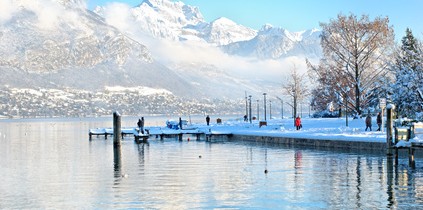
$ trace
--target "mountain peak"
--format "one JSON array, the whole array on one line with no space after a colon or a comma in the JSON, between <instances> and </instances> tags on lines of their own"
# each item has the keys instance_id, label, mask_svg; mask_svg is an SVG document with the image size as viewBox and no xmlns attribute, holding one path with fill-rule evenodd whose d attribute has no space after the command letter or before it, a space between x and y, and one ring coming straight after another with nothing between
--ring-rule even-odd
<instances>
[{"instance_id":1,"label":"mountain peak","mask_svg":"<svg viewBox=\"0 0 423 210\"><path fill-rule=\"evenodd\" d=\"M144 0L140 5L140 6L145 5L147 5L152 8L157 12L164 12L174 16L183 17L187 19L189 22L189 20L197 22L201 22L203 21L203 17L199 11L198 7L187 5L180 1L160 0Z\"/></svg>"},{"instance_id":2,"label":"mountain peak","mask_svg":"<svg viewBox=\"0 0 423 210\"><path fill-rule=\"evenodd\" d=\"M267 31L273 28L273 25L272 25L268 23L265 24L265 26L264 24L260 30L261 31Z\"/></svg>"},{"instance_id":3,"label":"mountain peak","mask_svg":"<svg viewBox=\"0 0 423 210\"><path fill-rule=\"evenodd\" d=\"M236 25L238 24L233 21L225 17L221 17L219 18L218 18L213 21L212 20L212 24L227 25Z\"/></svg>"},{"instance_id":4,"label":"mountain peak","mask_svg":"<svg viewBox=\"0 0 423 210\"><path fill-rule=\"evenodd\" d=\"M249 40L255 37L257 33L256 31L250 28L240 25L229 19L224 17L220 17L209 24L202 31L203 37L207 42L218 46L225 45L235 42Z\"/></svg>"}]
</instances>

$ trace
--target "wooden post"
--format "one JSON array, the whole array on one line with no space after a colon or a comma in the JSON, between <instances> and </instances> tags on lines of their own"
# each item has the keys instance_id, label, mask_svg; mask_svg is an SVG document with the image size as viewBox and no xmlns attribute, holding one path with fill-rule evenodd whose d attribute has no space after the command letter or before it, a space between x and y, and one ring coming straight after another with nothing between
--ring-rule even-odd
<instances>
[{"instance_id":1,"label":"wooden post","mask_svg":"<svg viewBox=\"0 0 423 210\"><path fill-rule=\"evenodd\" d=\"M409 164L411 167L411 168L415 169L415 165L414 152L415 151L414 148L410 147L409 150Z\"/></svg>"},{"instance_id":2,"label":"wooden post","mask_svg":"<svg viewBox=\"0 0 423 210\"><path fill-rule=\"evenodd\" d=\"M388 200L391 201L395 200L394 199L394 192L395 192L394 188L396 185L394 181L394 170L393 157L391 156L387 156L387 160L386 164L387 166L386 170L387 182L387 187L386 192L388 196ZM398 165L394 166L397 167L397 166Z\"/></svg>"},{"instance_id":3,"label":"wooden post","mask_svg":"<svg viewBox=\"0 0 423 210\"><path fill-rule=\"evenodd\" d=\"M113 138L114 146L116 147L120 147L121 145L121 116L116 110L113 114Z\"/></svg>"},{"instance_id":4,"label":"wooden post","mask_svg":"<svg viewBox=\"0 0 423 210\"><path fill-rule=\"evenodd\" d=\"M140 136L138 135L134 135L135 141L137 144L140 144Z\"/></svg>"},{"instance_id":5,"label":"wooden post","mask_svg":"<svg viewBox=\"0 0 423 210\"><path fill-rule=\"evenodd\" d=\"M387 109L387 120L386 133L386 137L387 155L393 155L392 152L392 145L393 147L392 139L393 121L393 113L396 105L390 104L386 107Z\"/></svg>"},{"instance_id":6,"label":"wooden post","mask_svg":"<svg viewBox=\"0 0 423 210\"><path fill-rule=\"evenodd\" d=\"M398 163L399 153L399 149L396 147L395 148L395 164L397 167Z\"/></svg>"},{"instance_id":7,"label":"wooden post","mask_svg":"<svg viewBox=\"0 0 423 210\"><path fill-rule=\"evenodd\" d=\"M114 177L116 178L120 178L122 175L122 170L121 147L119 146L115 146L114 149Z\"/></svg>"}]
</instances>

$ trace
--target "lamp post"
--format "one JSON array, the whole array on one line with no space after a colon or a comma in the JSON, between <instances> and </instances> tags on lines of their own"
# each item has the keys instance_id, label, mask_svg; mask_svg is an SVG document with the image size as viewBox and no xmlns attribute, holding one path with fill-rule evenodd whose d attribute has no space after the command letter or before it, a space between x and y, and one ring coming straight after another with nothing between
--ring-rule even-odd
<instances>
[{"instance_id":1,"label":"lamp post","mask_svg":"<svg viewBox=\"0 0 423 210\"><path fill-rule=\"evenodd\" d=\"M303 114L302 103L300 103L300 107L301 111L300 109L301 119L303 116Z\"/></svg>"},{"instance_id":2,"label":"lamp post","mask_svg":"<svg viewBox=\"0 0 423 210\"><path fill-rule=\"evenodd\" d=\"M255 100L257 101L257 119L259 122L259 100Z\"/></svg>"},{"instance_id":3,"label":"lamp post","mask_svg":"<svg viewBox=\"0 0 423 210\"><path fill-rule=\"evenodd\" d=\"M281 98L277 97L276 97L279 101L280 99L281 105L281 118L282 120L284 115L283 112L283 100Z\"/></svg>"},{"instance_id":4,"label":"lamp post","mask_svg":"<svg viewBox=\"0 0 423 210\"><path fill-rule=\"evenodd\" d=\"M266 114L267 116L266 109L266 97L267 93L263 93L264 99L264 121L268 121L267 120Z\"/></svg>"},{"instance_id":5,"label":"lamp post","mask_svg":"<svg viewBox=\"0 0 423 210\"><path fill-rule=\"evenodd\" d=\"M247 93L245 90L245 102L246 114L244 115L248 116L248 104L247 97ZM248 119L243 120L245 121Z\"/></svg>"},{"instance_id":6,"label":"lamp post","mask_svg":"<svg viewBox=\"0 0 423 210\"><path fill-rule=\"evenodd\" d=\"M249 95L249 120L250 124L252 121L251 114L252 114L251 105L251 97L253 96Z\"/></svg>"},{"instance_id":7,"label":"lamp post","mask_svg":"<svg viewBox=\"0 0 423 210\"><path fill-rule=\"evenodd\" d=\"M345 102L345 109L346 123L346 127L348 127L348 113L347 100L347 96L345 93L345 100L344 98Z\"/></svg>"},{"instance_id":8,"label":"lamp post","mask_svg":"<svg viewBox=\"0 0 423 210\"><path fill-rule=\"evenodd\" d=\"M273 101L269 100L269 115L270 121L272 118L272 102Z\"/></svg>"}]
</instances>

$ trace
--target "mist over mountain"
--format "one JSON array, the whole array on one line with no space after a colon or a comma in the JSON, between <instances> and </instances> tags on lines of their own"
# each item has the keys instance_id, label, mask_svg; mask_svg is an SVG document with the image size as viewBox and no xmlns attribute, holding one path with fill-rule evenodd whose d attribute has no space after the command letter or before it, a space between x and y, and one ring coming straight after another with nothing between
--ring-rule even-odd
<instances>
[{"instance_id":1,"label":"mist over mountain","mask_svg":"<svg viewBox=\"0 0 423 210\"><path fill-rule=\"evenodd\" d=\"M18 1L16 10L11 18L1 25L0 44L0 65L3 70L1 80L2 84L14 87L28 86L33 87L65 87L94 90L103 88L108 85L137 86L141 84L152 87L171 89L178 94L184 94L190 91L189 84L185 80L163 65L155 61L146 47L125 35L114 27L105 23L103 18L79 6L80 1L59 1L35 1L31 4L26 1ZM49 13L48 17L43 16Z\"/></svg>"},{"instance_id":2,"label":"mist over mountain","mask_svg":"<svg viewBox=\"0 0 423 210\"><path fill-rule=\"evenodd\" d=\"M174 2L167 0L144 0L141 4L133 8L128 8L126 12L130 15L124 19L132 24L130 30L137 28L155 38L175 41L190 42L199 42L199 44L208 44L212 46L219 46L227 54L232 55L253 57L261 59L276 59L285 58L291 56L321 57L320 41L319 37L320 31L314 29L300 32L293 32L266 24L258 31L236 23L228 18L222 17L215 20L209 23L204 20L203 16L197 7L188 5L178 1ZM110 7L97 7L95 10L96 13L107 18L116 19L117 15L111 15L119 5L117 4ZM111 24L119 27L115 20L109 20Z\"/></svg>"},{"instance_id":3,"label":"mist over mountain","mask_svg":"<svg viewBox=\"0 0 423 210\"><path fill-rule=\"evenodd\" d=\"M49 101L52 94L73 95L72 100L66 100L63 104L78 102L74 106L86 107L85 103L95 104L95 108L87 109L85 115L103 113L111 93L108 88L113 87L124 87L123 94L135 95L134 89L144 90L144 87L158 90L153 98L161 101L156 103L182 110L180 105L175 106L175 98L194 100L197 105L211 111L216 108L200 105L204 99L226 99L242 100L244 93L257 94L270 90L280 94L281 81L294 63L303 63L303 57L318 57L321 53L319 42L319 32L314 30L293 33L283 29L266 25L259 31L243 26L223 17L207 23L197 7L188 5L178 1L162 0L145 0L136 7L130 8L125 5L116 3L105 7L97 7L93 12L86 9L83 0L6 0L2 5L0 20L0 68L2 72L0 92L0 102L7 105L0 107L0 115L10 115L19 114L19 109L32 110L30 115L36 115L38 108L30 107L22 107L15 93L37 92L37 99L46 101L36 103L51 106L51 110L57 110L58 101ZM132 112L139 113L136 109L126 107ZM152 108L147 111L154 114L156 109ZM298 64L301 69L306 64ZM49 89L56 90L49 93Z\"/></svg>"},{"instance_id":4,"label":"mist over mountain","mask_svg":"<svg viewBox=\"0 0 423 210\"><path fill-rule=\"evenodd\" d=\"M194 6L187 5L179 1L159 0L145 0L137 6L130 9L127 5L116 3L102 7L98 7L93 11L106 18L106 22L118 28L136 40L143 43L150 49L153 57L175 71L172 67L191 66L195 65L196 73L200 75L204 71L203 66L212 66L233 77L232 85L238 80L248 82L239 86L239 90L255 91L260 92L275 88L269 86L270 82L274 84L281 81L294 65L304 72L306 68L304 58L315 59L321 56L319 30L310 30L299 32L290 32L282 28L266 25L259 31L238 24L224 17L219 18L210 22L205 21L199 9ZM233 88L226 88L232 91L219 92L215 95L233 96ZM206 74L202 74L203 80L207 80ZM186 78L195 78L185 73ZM257 86L262 88L258 91Z\"/></svg>"}]
</instances>

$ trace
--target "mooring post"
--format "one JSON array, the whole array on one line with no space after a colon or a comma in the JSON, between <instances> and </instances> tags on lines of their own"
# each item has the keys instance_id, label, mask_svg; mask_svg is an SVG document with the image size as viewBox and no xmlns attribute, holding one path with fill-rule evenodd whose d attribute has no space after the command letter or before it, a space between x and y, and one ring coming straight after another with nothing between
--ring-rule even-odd
<instances>
[{"instance_id":1,"label":"mooring post","mask_svg":"<svg viewBox=\"0 0 423 210\"><path fill-rule=\"evenodd\" d=\"M113 114L113 138L114 146L116 147L120 147L121 145L121 116L116 110Z\"/></svg>"},{"instance_id":2,"label":"mooring post","mask_svg":"<svg viewBox=\"0 0 423 210\"><path fill-rule=\"evenodd\" d=\"M114 149L114 177L116 178L120 178L122 174L122 160L121 147L119 146L115 146Z\"/></svg>"},{"instance_id":3,"label":"mooring post","mask_svg":"<svg viewBox=\"0 0 423 210\"><path fill-rule=\"evenodd\" d=\"M409 150L409 164L411 167L411 168L415 169L415 165L414 150L415 152L414 148L410 147Z\"/></svg>"},{"instance_id":4,"label":"mooring post","mask_svg":"<svg viewBox=\"0 0 423 210\"><path fill-rule=\"evenodd\" d=\"M390 104L386 107L387 111L387 115L386 132L386 137L387 155L393 155L392 149L393 145L392 130L393 132L393 113L396 105Z\"/></svg>"}]
</instances>

